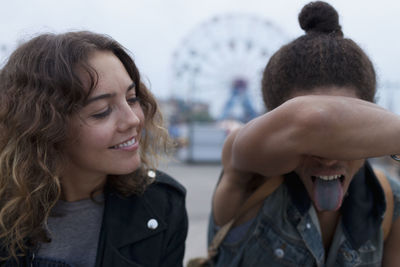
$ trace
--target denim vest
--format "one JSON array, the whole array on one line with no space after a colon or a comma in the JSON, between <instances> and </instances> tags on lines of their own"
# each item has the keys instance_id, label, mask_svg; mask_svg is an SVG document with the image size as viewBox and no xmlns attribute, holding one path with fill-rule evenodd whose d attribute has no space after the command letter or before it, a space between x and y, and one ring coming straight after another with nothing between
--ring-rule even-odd
<instances>
[{"instance_id":1,"label":"denim vest","mask_svg":"<svg viewBox=\"0 0 400 267\"><path fill-rule=\"evenodd\" d=\"M381 223L386 206L384 193L370 166L367 162L355 176L350 186L346 197L341 208L341 217L329 252L325 252L319 228L319 224L314 208L302 183L295 173L291 173L285 176L285 182L265 200L263 205L255 219L244 236L238 241L229 243L225 242L221 245L215 266L227 266L231 267L240 266L250 267L255 266L302 266L306 267L321 266L331 267L362 266L381 266L383 246L383 232L381 228ZM394 221L400 214L400 185L399 181L389 180L394 194L395 204ZM212 216L210 216L209 235L209 240L211 240L216 230Z\"/></svg>"}]
</instances>

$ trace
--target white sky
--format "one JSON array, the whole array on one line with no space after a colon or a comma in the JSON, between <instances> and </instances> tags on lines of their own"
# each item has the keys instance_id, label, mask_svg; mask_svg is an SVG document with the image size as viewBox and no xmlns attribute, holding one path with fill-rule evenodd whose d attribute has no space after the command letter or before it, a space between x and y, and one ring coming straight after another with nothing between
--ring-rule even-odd
<instances>
[{"instance_id":1,"label":"white sky","mask_svg":"<svg viewBox=\"0 0 400 267\"><path fill-rule=\"evenodd\" d=\"M310 1L280 0L129 0L114 0L110 1L102 0L0 0L0 45L6 45L7 52L0 50L0 58L3 62L5 56L16 44L18 40L23 40L42 32L61 32L69 30L89 30L110 35L130 50L133 54L140 71L151 83L151 89L159 97L167 97L170 92L172 53L180 44L199 24L208 20L213 16L229 13L238 13L254 14L266 19L281 28L291 39L302 34L297 21L297 16L302 6ZM328 2L338 10L344 34L354 40L361 45L374 62L380 82L398 82L397 67L397 62L400 58L400 39L399 35L400 23L400 1L392 0L369 1L365 0L333 0ZM381 93L381 100L383 104L387 103L387 96Z\"/></svg>"}]
</instances>

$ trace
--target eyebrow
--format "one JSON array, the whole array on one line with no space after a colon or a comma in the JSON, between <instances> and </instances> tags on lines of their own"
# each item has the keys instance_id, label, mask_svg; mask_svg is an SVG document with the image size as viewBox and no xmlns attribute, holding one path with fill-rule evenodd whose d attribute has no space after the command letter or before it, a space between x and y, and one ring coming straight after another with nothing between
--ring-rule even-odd
<instances>
[{"instance_id":1,"label":"eyebrow","mask_svg":"<svg viewBox=\"0 0 400 267\"><path fill-rule=\"evenodd\" d=\"M135 88L136 86L134 82L132 84L128 86L127 91L128 91Z\"/></svg>"},{"instance_id":2,"label":"eyebrow","mask_svg":"<svg viewBox=\"0 0 400 267\"><path fill-rule=\"evenodd\" d=\"M105 94L99 95L88 99L85 104L86 105L87 105L95 101L103 99L111 98L115 96L117 94L115 93L109 93ZM126 92L127 90L127 92L136 87L134 82L128 86Z\"/></svg>"}]
</instances>

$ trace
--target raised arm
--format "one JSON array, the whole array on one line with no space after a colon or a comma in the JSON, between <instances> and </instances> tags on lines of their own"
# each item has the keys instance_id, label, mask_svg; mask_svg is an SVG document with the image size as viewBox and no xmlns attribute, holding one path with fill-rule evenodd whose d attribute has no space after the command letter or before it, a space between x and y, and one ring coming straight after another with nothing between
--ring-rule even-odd
<instances>
[{"instance_id":1,"label":"raised arm","mask_svg":"<svg viewBox=\"0 0 400 267\"><path fill-rule=\"evenodd\" d=\"M279 107L255 119L247 124L238 132L233 141L231 157L231 163L234 168L241 171L258 173L267 176L280 175L294 170L303 155L309 155L338 160L351 160L400 153L400 117L372 103L355 98L336 96L326 96L308 95L294 98L286 102Z\"/></svg>"},{"instance_id":2,"label":"raised arm","mask_svg":"<svg viewBox=\"0 0 400 267\"><path fill-rule=\"evenodd\" d=\"M225 142L222 155L224 173L216 189L213 200L213 211L215 222L219 225L223 225L232 218L240 205L248 196L251 192L251 184L261 175L265 179L292 171L297 167L303 156L315 156L329 159L342 160L351 160L400 153L400 117L372 103L349 97L308 95L294 98L286 102L277 108L253 120L229 136ZM250 218L257 213L250 211L243 220Z\"/></svg>"},{"instance_id":3,"label":"raised arm","mask_svg":"<svg viewBox=\"0 0 400 267\"><path fill-rule=\"evenodd\" d=\"M217 225L222 225L228 222L234 215L236 211L247 195L247 189L252 177L251 172L242 172L233 168L231 162L232 144L239 130L236 130L228 136L224 144L222 155L223 173L219 183L215 191L213 199L213 212L215 221Z\"/></svg>"}]
</instances>

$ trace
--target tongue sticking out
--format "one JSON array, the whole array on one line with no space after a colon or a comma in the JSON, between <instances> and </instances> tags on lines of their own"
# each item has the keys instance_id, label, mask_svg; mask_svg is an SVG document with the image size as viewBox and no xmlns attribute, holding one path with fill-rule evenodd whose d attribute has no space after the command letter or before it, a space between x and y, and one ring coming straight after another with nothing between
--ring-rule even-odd
<instances>
[{"instance_id":1,"label":"tongue sticking out","mask_svg":"<svg viewBox=\"0 0 400 267\"><path fill-rule=\"evenodd\" d=\"M329 181L318 178L314 182L314 203L319 211L335 211L341 206L343 194L343 190L341 184L340 179L329 180Z\"/></svg>"}]
</instances>

